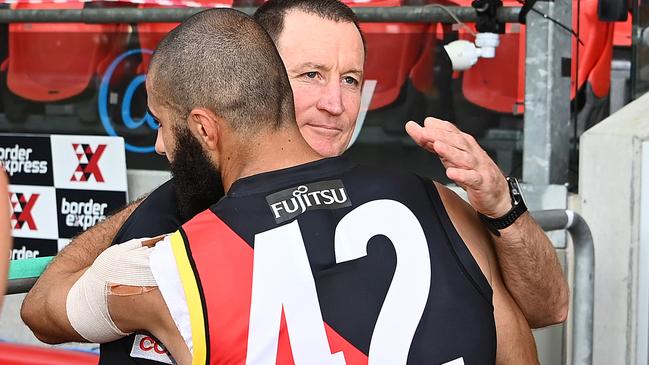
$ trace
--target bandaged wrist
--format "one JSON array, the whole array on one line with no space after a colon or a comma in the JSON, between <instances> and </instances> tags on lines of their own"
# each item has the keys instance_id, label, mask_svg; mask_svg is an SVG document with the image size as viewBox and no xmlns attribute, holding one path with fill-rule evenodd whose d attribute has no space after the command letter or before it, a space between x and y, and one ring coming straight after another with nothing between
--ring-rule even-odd
<instances>
[{"instance_id":1,"label":"bandaged wrist","mask_svg":"<svg viewBox=\"0 0 649 365\"><path fill-rule=\"evenodd\" d=\"M108 301L111 286L122 285L137 287L153 287L157 285L149 267L149 256L152 249L141 245L147 238L128 241L119 245L112 246L103 252L80 278L76 282L69 291L66 302L66 310L69 321L77 333L90 342L103 343L114 341L129 334L122 331L116 326L109 312Z\"/></svg>"}]
</instances>

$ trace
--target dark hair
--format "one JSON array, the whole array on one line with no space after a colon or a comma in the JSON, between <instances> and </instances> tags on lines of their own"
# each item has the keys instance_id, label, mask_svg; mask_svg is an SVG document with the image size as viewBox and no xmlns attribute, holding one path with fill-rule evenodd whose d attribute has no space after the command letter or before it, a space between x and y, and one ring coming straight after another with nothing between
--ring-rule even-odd
<instances>
[{"instance_id":1,"label":"dark hair","mask_svg":"<svg viewBox=\"0 0 649 365\"><path fill-rule=\"evenodd\" d=\"M359 25L358 18L350 7L338 0L269 0L257 9L253 16L256 21L266 30L276 44L284 28L284 19L287 13L292 10L297 10L336 22L344 22L353 23L360 33L364 48L366 53L366 48L365 39Z\"/></svg>"},{"instance_id":2,"label":"dark hair","mask_svg":"<svg viewBox=\"0 0 649 365\"><path fill-rule=\"evenodd\" d=\"M171 108L177 115L177 119L184 121L192 109L198 107L207 108L231 124L233 130L254 133L265 127L277 128L287 124L294 125L294 108L291 87L282 61L271 39L261 26L249 16L233 9L211 9L199 13L189 18L174 29L161 41L151 60L149 75L152 79L153 93L157 99Z\"/></svg>"}]
</instances>

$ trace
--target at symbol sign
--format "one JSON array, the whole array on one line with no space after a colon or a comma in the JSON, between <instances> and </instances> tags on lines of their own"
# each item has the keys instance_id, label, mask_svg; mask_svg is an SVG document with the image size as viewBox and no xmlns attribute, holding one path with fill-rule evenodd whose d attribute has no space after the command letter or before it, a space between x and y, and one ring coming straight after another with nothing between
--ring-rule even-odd
<instances>
[{"instance_id":1,"label":"at symbol sign","mask_svg":"<svg viewBox=\"0 0 649 365\"><path fill-rule=\"evenodd\" d=\"M99 116L102 124L108 135L114 136L118 136L108 111L108 107L110 96L109 86L113 74L121 62L128 57L139 54L153 54L153 51L148 49L137 49L127 51L116 58L110 65L102 78L99 90L98 103ZM146 113L144 117L139 119L133 119L131 112L131 105L133 97L138 88L145 82L145 75L137 75L129 84L125 92L121 105L121 118L125 127L132 130L141 127L144 123L153 130L157 132L158 127L150 114ZM153 145L147 146L139 146L131 144L125 141L125 149L130 152L141 153L153 153L155 149Z\"/></svg>"}]
</instances>

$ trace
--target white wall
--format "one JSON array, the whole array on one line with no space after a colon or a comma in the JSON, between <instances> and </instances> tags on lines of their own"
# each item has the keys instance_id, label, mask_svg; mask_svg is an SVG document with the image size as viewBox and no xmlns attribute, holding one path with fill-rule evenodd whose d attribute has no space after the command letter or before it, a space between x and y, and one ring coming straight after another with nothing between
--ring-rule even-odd
<instances>
[{"instance_id":1,"label":"white wall","mask_svg":"<svg viewBox=\"0 0 649 365\"><path fill-rule=\"evenodd\" d=\"M649 93L622 109L582 135L580 143L580 177L579 190L582 214L590 226L594 238L595 252L594 364L636 364L637 331L640 325L646 330L648 323L638 324L639 251L641 218L640 213L643 141L649 140Z\"/></svg>"}]
</instances>

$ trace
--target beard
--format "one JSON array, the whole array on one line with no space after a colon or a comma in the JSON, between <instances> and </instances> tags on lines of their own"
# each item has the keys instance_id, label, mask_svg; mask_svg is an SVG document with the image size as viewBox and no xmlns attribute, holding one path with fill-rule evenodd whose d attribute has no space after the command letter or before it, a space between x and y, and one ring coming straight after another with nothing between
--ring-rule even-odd
<instances>
[{"instance_id":1,"label":"beard","mask_svg":"<svg viewBox=\"0 0 649 365\"><path fill-rule=\"evenodd\" d=\"M181 217L187 220L208 208L224 196L224 190L218 170L200 144L192 135L187 127L176 127L174 131L176 143L173 160L170 164L170 169L172 174L178 202L178 209Z\"/></svg>"}]
</instances>

